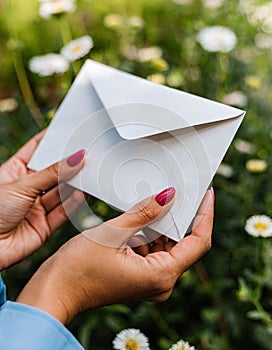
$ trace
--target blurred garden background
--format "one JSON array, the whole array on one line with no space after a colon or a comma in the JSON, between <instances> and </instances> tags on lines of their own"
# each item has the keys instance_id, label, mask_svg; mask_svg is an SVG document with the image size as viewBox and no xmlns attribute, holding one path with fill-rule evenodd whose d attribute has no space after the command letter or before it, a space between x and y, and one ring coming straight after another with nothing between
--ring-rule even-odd
<instances>
[{"instance_id":1,"label":"blurred garden background","mask_svg":"<svg viewBox=\"0 0 272 350\"><path fill-rule=\"evenodd\" d=\"M90 58L159 83L241 108L247 111L246 117L215 178L216 210L212 250L198 263L184 274L169 300L161 304L141 303L111 306L87 312L78 317L68 326L86 349L103 350L111 349L115 334L126 328L138 328L149 338L152 350L168 350L178 339L184 339L200 350L272 349L272 166L272 91L271 87L272 65L272 1L258 0L74 0L0 0L0 158L2 162L35 133L49 124L85 59ZM3 276L8 286L8 296L13 300L39 265L77 230L68 223L50 239L43 248L24 261L4 272ZM103 221L115 214L105 203L92 198L88 204ZM82 228L95 224L93 218L81 216Z\"/></svg>"}]
</instances>

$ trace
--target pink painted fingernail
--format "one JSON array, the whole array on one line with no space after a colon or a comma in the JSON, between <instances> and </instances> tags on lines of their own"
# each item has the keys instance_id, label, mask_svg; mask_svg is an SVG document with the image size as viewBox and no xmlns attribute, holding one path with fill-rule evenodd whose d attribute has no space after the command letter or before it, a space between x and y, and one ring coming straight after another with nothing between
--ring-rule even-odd
<instances>
[{"instance_id":1,"label":"pink painted fingernail","mask_svg":"<svg viewBox=\"0 0 272 350\"><path fill-rule=\"evenodd\" d=\"M212 187L210 188L213 200L215 199L215 195L214 188Z\"/></svg>"},{"instance_id":2,"label":"pink painted fingernail","mask_svg":"<svg viewBox=\"0 0 272 350\"><path fill-rule=\"evenodd\" d=\"M80 163L83 159L85 154L85 150L81 150L71 155L67 160L67 162L68 166L73 167L74 167Z\"/></svg>"},{"instance_id":3,"label":"pink painted fingernail","mask_svg":"<svg viewBox=\"0 0 272 350\"><path fill-rule=\"evenodd\" d=\"M157 194L155 198L155 199L160 206L164 206L170 202L173 198L175 195L176 191L174 187L170 187Z\"/></svg>"}]
</instances>

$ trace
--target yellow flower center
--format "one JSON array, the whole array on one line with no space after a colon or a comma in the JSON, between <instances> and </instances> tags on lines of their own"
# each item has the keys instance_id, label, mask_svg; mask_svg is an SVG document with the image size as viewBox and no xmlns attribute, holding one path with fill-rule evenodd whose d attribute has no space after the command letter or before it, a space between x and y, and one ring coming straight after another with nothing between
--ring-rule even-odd
<instances>
[{"instance_id":1,"label":"yellow flower center","mask_svg":"<svg viewBox=\"0 0 272 350\"><path fill-rule=\"evenodd\" d=\"M79 45L74 46L72 50L72 51L74 54L78 53L81 49L81 45L77 44Z\"/></svg>"},{"instance_id":2,"label":"yellow flower center","mask_svg":"<svg viewBox=\"0 0 272 350\"><path fill-rule=\"evenodd\" d=\"M126 343L125 347L126 349L127 350L138 350L139 348L138 343L133 339L129 339Z\"/></svg>"},{"instance_id":3,"label":"yellow flower center","mask_svg":"<svg viewBox=\"0 0 272 350\"><path fill-rule=\"evenodd\" d=\"M258 222L254 224L254 226L257 230L262 231L266 230L268 226L266 223L260 222Z\"/></svg>"}]
</instances>

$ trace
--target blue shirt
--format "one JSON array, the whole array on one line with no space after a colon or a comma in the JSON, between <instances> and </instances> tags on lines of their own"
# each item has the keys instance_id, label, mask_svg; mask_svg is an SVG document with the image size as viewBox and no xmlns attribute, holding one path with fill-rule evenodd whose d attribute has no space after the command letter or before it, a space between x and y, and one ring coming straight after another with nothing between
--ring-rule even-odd
<instances>
[{"instance_id":1,"label":"blue shirt","mask_svg":"<svg viewBox=\"0 0 272 350\"><path fill-rule=\"evenodd\" d=\"M21 303L6 301L6 287L0 275L0 349L3 350L84 350L80 344L68 330L59 321L48 314L37 308L25 305Z\"/></svg>"}]
</instances>

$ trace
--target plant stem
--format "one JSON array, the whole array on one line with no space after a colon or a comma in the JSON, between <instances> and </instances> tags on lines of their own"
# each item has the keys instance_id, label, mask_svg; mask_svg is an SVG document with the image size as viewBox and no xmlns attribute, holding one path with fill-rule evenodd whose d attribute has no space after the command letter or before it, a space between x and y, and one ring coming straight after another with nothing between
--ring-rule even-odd
<instances>
[{"instance_id":1,"label":"plant stem","mask_svg":"<svg viewBox=\"0 0 272 350\"><path fill-rule=\"evenodd\" d=\"M13 62L18 81L22 94L23 98L31 113L33 117L33 118L41 130L42 129L46 126L46 124L38 106L34 98L30 85L24 66L21 54L19 51L13 53Z\"/></svg>"},{"instance_id":2,"label":"plant stem","mask_svg":"<svg viewBox=\"0 0 272 350\"><path fill-rule=\"evenodd\" d=\"M46 126L45 120L42 115L33 95L31 87L25 69L21 53L19 50L14 49L11 51L13 64L15 70L19 85L23 98L31 113L34 120L41 130ZM15 38L13 39L18 40L18 34L16 29L11 19L9 22L9 30L10 38ZM12 0L10 0L8 4L10 12L11 14L14 10L14 5Z\"/></svg>"},{"instance_id":3,"label":"plant stem","mask_svg":"<svg viewBox=\"0 0 272 350\"><path fill-rule=\"evenodd\" d=\"M61 16L60 21L60 31L63 44L64 45L65 45L70 41L73 39L69 22L66 17L67 16ZM71 62L71 65L73 70L74 76L76 76L80 68L76 63L77 62Z\"/></svg>"},{"instance_id":4,"label":"plant stem","mask_svg":"<svg viewBox=\"0 0 272 350\"><path fill-rule=\"evenodd\" d=\"M61 16L60 21L59 19L60 25L60 31L62 39L64 45L68 42L72 40L72 36L69 23L65 17L66 16Z\"/></svg>"},{"instance_id":5,"label":"plant stem","mask_svg":"<svg viewBox=\"0 0 272 350\"><path fill-rule=\"evenodd\" d=\"M213 288L211 280L203 263L201 262L197 262L194 266L195 269L200 279L203 284L204 289L209 291L210 292Z\"/></svg>"},{"instance_id":6,"label":"plant stem","mask_svg":"<svg viewBox=\"0 0 272 350\"><path fill-rule=\"evenodd\" d=\"M259 300L255 299L252 301L258 312L262 315L263 315L263 318L262 318L264 322L265 323L270 327L272 327L272 319L268 312L267 313L261 304Z\"/></svg>"},{"instance_id":7,"label":"plant stem","mask_svg":"<svg viewBox=\"0 0 272 350\"><path fill-rule=\"evenodd\" d=\"M172 340L175 341L177 340L178 336L174 330L170 328L165 320L159 311L154 307L151 310L151 316L156 325L160 328L160 330Z\"/></svg>"}]
</instances>

